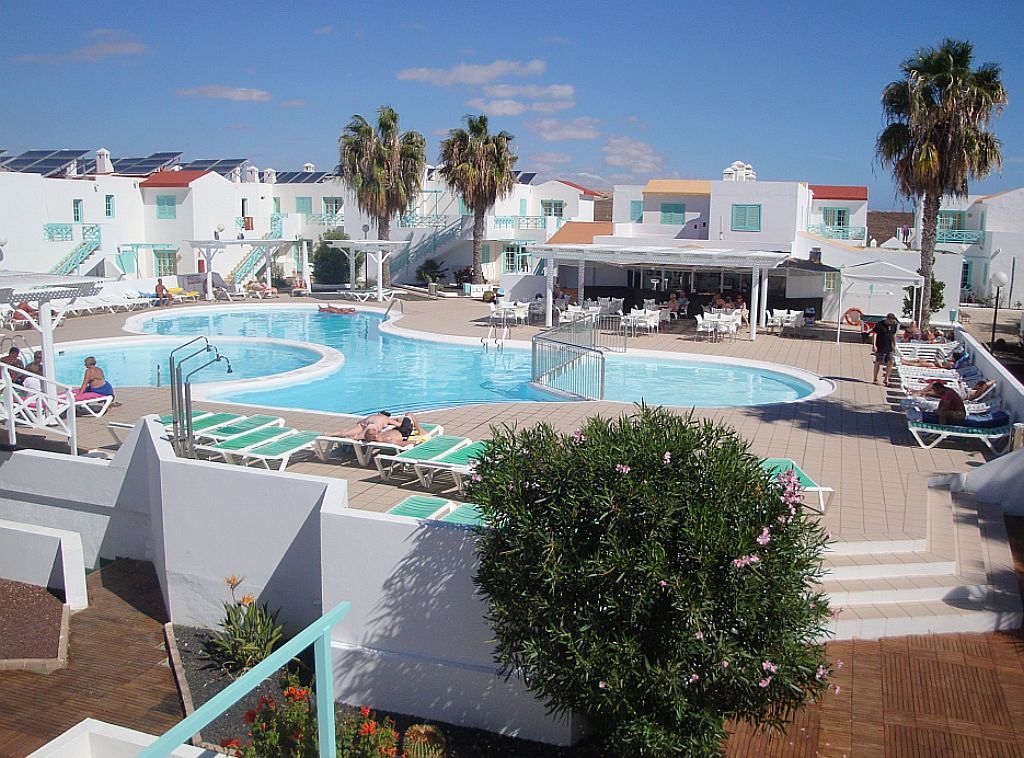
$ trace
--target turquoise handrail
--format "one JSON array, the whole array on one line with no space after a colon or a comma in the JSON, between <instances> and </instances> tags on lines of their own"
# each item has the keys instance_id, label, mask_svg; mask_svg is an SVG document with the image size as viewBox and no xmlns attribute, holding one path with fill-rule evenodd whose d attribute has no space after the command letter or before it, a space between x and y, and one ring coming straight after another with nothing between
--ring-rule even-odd
<instances>
[{"instance_id":1,"label":"turquoise handrail","mask_svg":"<svg viewBox=\"0 0 1024 758\"><path fill-rule=\"evenodd\" d=\"M319 751L320 758L336 758L337 752L336 745L333 676L333 664L331 656L331 630L348 612L351 603L343 601L304 629L266 658L140 752L138 758L160 758L171 755L173 751L218 717L280 668L312 644L314 651Z\"/></svg>"}]
</instances>

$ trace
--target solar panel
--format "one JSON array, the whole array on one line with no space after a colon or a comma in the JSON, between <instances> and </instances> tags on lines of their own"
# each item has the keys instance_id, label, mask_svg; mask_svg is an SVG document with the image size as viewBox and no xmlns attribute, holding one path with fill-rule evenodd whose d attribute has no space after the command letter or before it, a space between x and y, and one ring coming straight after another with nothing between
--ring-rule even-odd
<instances>
[{"instance_id":1,"label":"solar panel","mask_svg":"<svg viewBox=\"0 0 1024 758\"><path fill-rule=\"evenodd\" d=\"M55 149L47 149L41 150L37 149L35 150L30 150L23 153L18 156L20 158L27 159L31 158L35 160L39 160L54 154L54 153L59 152Z\"/></svg>"},{"instance_id":2,"label":"solar panel","mask_svg":"<svg viewBox=\"0 0 1024 758\"><path fill-rule=\"evenodd\" d=\"M218 162L218 159L202 159L188 162L182 166L182 170L206 170Z\"/></svg>"},{"instance_id":3,"label":"solar panel","mask_svg":"<svg viewBox=\"0 0 1024 758\"><path fill-rule=\"evenodd\" d=\"M520 184L530 185L537 175L537 172L520 172L517 180Z\"/></svg>"},{"instance_id":4,"label":"solar panel","mask_svg":"<svg viewBox=\"0 0 1024 758\"><path fill-rule=\"evenodd\" d=\"M244 158L240 159L223 159L216 162L210 169L221 174L228 174L237 169L240 169L247 161L247 159Z\"/></svg>"},{"instance_id":5,"label":"solar panel","mask_svg":"<svg viewBox=\"0 0 1024 758\"><path fill-rule=\"evenodd\" d=\"M36 149L27 151L15 157L8 160L5 166L8 170L29 173L39 173L45 175L50 175L60 172L73 161L81 158L87 154L88 150L78 150Z\"/></svg>"},{"instance_id":6,"label":"solar panel","mask_svg":"<svg viewBox=\"0 0 1024 758\"><path fill-rule=\"evenodd\" d=\"M168 151L166 152L159 152L151 154L149 158L153 160L170 161L179 158L183 153L179 151Z\"/></svg>"},{"instance_id":7,"label":"solar panel","mask_svg":"<svg viewBox=\"0 0 1024 758\"><path fill-rule=\"evenodd\" d=\"M300 171L296 172L279 172L276 176L276 182L279 184L308 184L319 183L328 175L327 172L305 172Z\"/></svg>"},{"instance_id":8,"label":"solar panel","mask_svg":"<svg viewBox=\"0 0 1024 758\"><path fill-rule=\"evenodd\" d=\"M89 152L88 150L59 150L51 157L55 160L61 160L68 162L81 158Z\"/></svg>"}]
</instances>

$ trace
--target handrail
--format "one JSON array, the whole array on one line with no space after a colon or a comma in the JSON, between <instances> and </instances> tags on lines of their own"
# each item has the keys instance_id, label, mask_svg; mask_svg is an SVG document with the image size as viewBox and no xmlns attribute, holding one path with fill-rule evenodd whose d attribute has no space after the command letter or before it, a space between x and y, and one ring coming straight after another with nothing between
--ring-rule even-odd
<instances>
[{"instance_id":1,"label":"handrail","mask_svg":"<svg viewBox=\"0 0 1024 758\"><path fill-rule=\"evenodd\" d=\"M533 383L585 399L603 399L605 379L605 352L597 345L598 315L589 315L582 318L559 325L534 336L531 343L532 351L531 379ZM593 376L574 374L570 376L570 386L555 386L555 380L565 378L574 369L591 372Z\"/></svg>"},{"instance_id":2,"label":"handrail","mask_svg":"<svg viewBox=\"0 0 1024 758\"><path fill-rule=\"evenodd\" d=\"M314 645L314 653L319 751L321 758L335 758L337 751L336 745L333 664L331 653L331 629L344 618L350 607L350 602L343 601L312 623L243 675L153 742L139 753L139 758L159 758L166 756L218 717L310 645Z\"/></svg>"},{"instance_id":3,"label":"handrail","mask_svg":"<svg viewBox=\"0 0 1024 758\"><path fill-rule=\"evenodd\" d=\"M8 364L0 364L0 394L2 398L2 413L0 420L6 421L9 444L16 445L17 435L16 429L19 424L28 428L54 431L68 438L71 455L78 455L75 399L72 391L76 388ZM17 374L23 377L37 377L41 382L42 390L37 390L14 384L14 378Z\"/></svg>"},{"instance_id":4,"label":"handrail","mask_svg":"<svg viewBox=\"0 0 1024 758\"><path fill-rule=\"evenodd\" d=\"M403 316L405 315L404 308L404 302L396 297L391 300L385 312L385 321L387 321L391 310L397 303Z\"/></svg>"}]
</instances>

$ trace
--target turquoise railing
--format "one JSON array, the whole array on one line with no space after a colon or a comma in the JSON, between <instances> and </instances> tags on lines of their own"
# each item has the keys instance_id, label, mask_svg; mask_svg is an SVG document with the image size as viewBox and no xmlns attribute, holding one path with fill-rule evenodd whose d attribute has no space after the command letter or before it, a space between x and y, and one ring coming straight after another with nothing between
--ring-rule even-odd
<instances>
[{"instance_id":1,"label":"turquoise railing","mask_svg":"<svg viewBox=\"0 0 1024 758\"><path fill-rule=\"evenodd\" d=\"M100 226L97 224L82 224L82 237L83 241L94 242L100 242Z\"/></svg>"},{"instance_id":2,"label":"turquoise railing","mask_svg":"<svg viewBox=\"0 0 1024 758\"><path fill-rule=\"evenodd\" d=\"M542 230L546 228L546 217L542 216L494 216L493 221L494 227L498 229L538 229Z\"/></svg>"},{"instance_id":3,"label":"turquoise railing","mask_svg":"<svg viewBox=\"0 0 1024 758\"><path fill-rule=\"evenodd\" d=\"M462 230L462 219L461 217L448 226L430 233L414 246L404 248L400 253L392 257L390 270L393 277L404 271L411 263L419 258L436 256L442 247L454 238L460 235Z\"/></svg>"},{"instance_id":4,"label":"turquoise railing","mask_svg":"<svg viewBox=\"0 0 1024 758\"><path fill-rule=\"evenodd\" d=\"M344 618L351 605L347 601L339 604L303 630L164 734L139 753L139 758L162 758L187 741L304 650L313 644L314 654L319 752L320 758L336 758L337 752L336 746L333 665L331 653L331 629Z\"/></svg>"},{"instance_id":5,"label":"turquoise railing","mask_svg":"<svg viewBox=\"0 0 1024 758\"><path fill-rule=\"evenodd\" d=\"M344 225L344 212L337 213L311 213L305 214L306 225L315 225L327 227L336 227Z\"/></svg>"},{"instance_id":6,"label":"turquoise railing","mask_svg":"<svg viewBox=\"0 0 1024 758\"><path fill-rule=\"evenodd\" d=\"M73 238L73 229L72 224L56 223L48 223L43 225L44 237L46 241L56 242L71 241Z\"/></svg>"},{"instance_id":7,"label":"turquoise railing","mask_svg":"<svg viewBox=\"0 0 1024 758\"><path fill-rule=\"evenodd\" d=\"M959 243L970 244L979 243L984 240L985 232L981 230L951 229L941 229L937 231L937 242L950 243Z\"/></svg>"},{"instance_id":8,"label":"turquoise railing","mask_svg":"<svg viewBox=\"0 0 1024 758\"><path fill-rule=\"evenodd\" d=\"M399 227L418 227L441 228L446 226L448 219L445 215L439 214L407 214L402 215L399 219Z\"/></svg>"},{"instance_id":9,"label":"turquoise railing","mask_svg":"<svg viewBox=\"0 0 1024 758\"><path fill-rule=\"evenodd\" d=\"M51 269L49 273L59 275L69 275L75 273L79 266L100 247L100 241L85 241L81 243L65 256Z\"/></svg>"},{"instance_id":10,"label":"turquoise railing","mask_svg":"<svg viewBox=\"0 0 1024 758\"><path fill-rule=\"evenodd\" d=\"M828 239L855 240L864 240L866 236L866 227L842 226L836 226L821 224L813 224L808 226L808 231L812 233L817 234Z\"/></svg>"},{"instance_id":11,"label":"turquoise railing","mask_svg":"<svg viewBox=\"0 0 1024 758\"><path fill-rule=\"evenodd\" d=\"M229 276L235 284L239 284L257 268L259 264L264 258L264 250L262 246L251 248L248 255L244 257L236 267L232 271ZM263 240L272 240L281 239L282 233L279 225L277 230L272 230L263 236Z\"/></svg>"}]
</instances>

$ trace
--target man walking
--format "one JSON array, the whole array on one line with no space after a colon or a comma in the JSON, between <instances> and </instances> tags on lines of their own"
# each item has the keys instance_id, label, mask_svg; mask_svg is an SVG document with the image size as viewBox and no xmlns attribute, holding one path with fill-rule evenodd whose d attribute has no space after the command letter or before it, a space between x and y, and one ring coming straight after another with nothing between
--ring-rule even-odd
<instances>
[{"instance_id":1,"label":"man walking","mask_svg":"<svg viewBox=\"0 0 1024 758\"><path fill-rule=\"evenodd\" d=\"M873 351L875 356L873 372L873 383L877 385L880 366L885 365L884 384L888 386L894 359L893 353L898 326L896 315L890 312L883 321L877 322L872 330Z\"/></svg>"}]
</instances>

